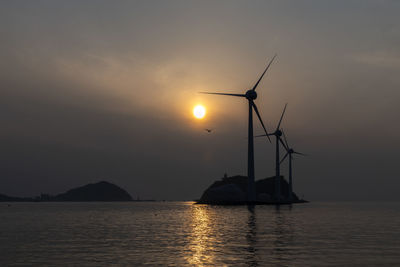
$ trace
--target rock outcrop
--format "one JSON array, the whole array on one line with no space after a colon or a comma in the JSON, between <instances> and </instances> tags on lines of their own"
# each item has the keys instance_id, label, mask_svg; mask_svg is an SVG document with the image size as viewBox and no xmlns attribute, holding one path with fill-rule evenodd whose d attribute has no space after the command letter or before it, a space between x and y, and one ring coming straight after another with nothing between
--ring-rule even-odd
<instances>
[{"instance_id":1,"label":"rock outcrop","mask_svg":"<svg viewBox=\"0 0 400 267\"><path fill-rule=\"evenodd\" d=\"M244 204L246 203L247 195L248 178L245 176L235 176L231 177L225 177L215 182L208 188L203 193L198 203L203 204ZM275 177L270 177L256 181L256 186L257 204L277 204L274 198L275 194ZM288 203L287 198L289 190L289 186L285 179L281 175L280 180L281 196L282 204ZM292 199L292 203L307 202L303 200L300 200L293 191Z\"/></svg>"}]
</instances>

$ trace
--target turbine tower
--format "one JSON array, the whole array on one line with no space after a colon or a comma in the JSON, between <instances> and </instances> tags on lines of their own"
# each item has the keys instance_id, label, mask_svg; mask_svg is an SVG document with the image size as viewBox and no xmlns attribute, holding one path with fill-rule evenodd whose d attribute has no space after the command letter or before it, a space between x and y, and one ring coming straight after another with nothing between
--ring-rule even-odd
<instances>
[{"instance_id":1,"label":"turbine tower","mask_svg":"<svg viewBox=\"0 0 400 267\"><path fill-rule=\"evenodd\" d=\"M293 201L293 197L292 194L293 190L292 175L292 154L297 154L305 156L307 155L293 150L289 145L285 134L283 130L282 131L286 147L287 152L280 162L281 163L285 160L288 155L289 157L289 190L288 199L291 203Z\"/></svg>"},{"instance_id":2,"label":"turbine tower","mask_svg":"<svg viewBox=\"0 0 400 267\"><path fill-rule=\"evenodd\" d=\"M286 144L282 141L281 137L282 135L282 131L280 130L280 126L284 115L286 110L287 105L286 103L282 113L279 121L275 131L274 132L270 134L266 134L257 136L258 137L263 136L267 136L267 137L271 136L275 136L276 138L276 157L275 172L276 170L275 180L274 185L275 183L275 199L278 203L281 201L280 196L281 198L280 178L280 158L279 153L280 155L279 143L281 143L285 149L286 151L287 149Z\"/></svg>"},{"instance_id":3,"label":"turbine tower","mask_svg":"<svg viewBox=\"0 0 400 267\"><path fill-rule=\"evenodd\" d=\"M254 166L254 142L253 137L254 139L253 132L253 108L266 134L268 137L268 133L262 120L257 107L254 102L257 97L256 89L264 75L274 60L276 56L275 54L274 56L268 64L266 68L256 83L251 89L247 90L245 94L220 93L206 92L199 92L204 94L225 95L230 96L243 97L248 100L249 109L248 132L248 181L247 202L255 202L256 200L255 175Z\"/></svg>"}]
</instances>

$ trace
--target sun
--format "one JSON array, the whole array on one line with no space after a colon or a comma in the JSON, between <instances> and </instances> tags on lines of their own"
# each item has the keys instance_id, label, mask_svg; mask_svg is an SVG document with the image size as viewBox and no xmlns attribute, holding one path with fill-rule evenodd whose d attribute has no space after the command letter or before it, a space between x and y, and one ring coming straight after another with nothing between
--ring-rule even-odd
<instances>
[{"instance_id":1,"label":"sun","mask_svg":"<svg viewBox=\"0 0 400 267\"><path fill-rule=\"evenodd\" d=\"M195 117L195 118L199 119L203 119L206 113L206 110L204 106L200 105L196 105L193 109L193 114Z\"/></svg>"}]
</instances>

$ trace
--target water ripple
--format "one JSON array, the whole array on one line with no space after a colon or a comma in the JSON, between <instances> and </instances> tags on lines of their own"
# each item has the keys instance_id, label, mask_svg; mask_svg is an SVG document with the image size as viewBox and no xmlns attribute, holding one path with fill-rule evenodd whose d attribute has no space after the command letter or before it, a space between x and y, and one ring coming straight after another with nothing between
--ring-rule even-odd
<instances>
[{"instance_id":1,"label":"water ripple","mask_svg":"<svg viewBox=\"0 0 400 267\"><path fill-rule=\"evenodd\" d=\"M108 266L113 265L140 266L138 265L191 266L335 266L342 265L353 266L400 265L400 203L314 203L276 208L272 206L258 206L254 207L238 206L223 207L219 206L195 205L191 202L175 202L149 203L134 202L130 203L13 203L9 206L3 203L0 207L0 266L46 265Z\"/></svg>"}]
</instances>

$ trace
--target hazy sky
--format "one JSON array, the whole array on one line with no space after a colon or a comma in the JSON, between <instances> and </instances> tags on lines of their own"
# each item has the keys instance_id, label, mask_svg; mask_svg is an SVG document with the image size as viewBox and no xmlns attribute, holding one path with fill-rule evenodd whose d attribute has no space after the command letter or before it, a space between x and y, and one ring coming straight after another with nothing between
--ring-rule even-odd
<instances>
[{"instance_id":1,"label":"hazy sky","mask_svg":"<svg viewBox=\"0 0 400 267\"><path fill-rule=\"evenodd\" d=\"M399 150L400 146L399 104L400 92L400 1L320 1L52 1L0 1L0 193L21 196L37 195L43 192L54 194L91 182L107 180L123 187L134 197L164 199L196 199L215 180L226 172L230 175L247 173L247 103L242 99L197 94L201 91L219 91L241 93L253 86L270 58L277 52L278 57L259 86L257 104L268 129L273 131L285 102L289 103L283 126L292 147L311 156L294 160L294 186L297 193L313 200L400 200ZM274 145L258 138L255 142L256 160L256 180L274 175ZM207 108L207 117L200 121L193 118L192 107L199 102ZM262 133L259 123L255 120L255 134ZM207 133L203 128L213 128L215 132ZM287 165L283 165L283 173L287 174Z\"/></svg>"}]
</instances>

